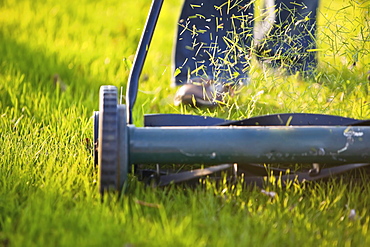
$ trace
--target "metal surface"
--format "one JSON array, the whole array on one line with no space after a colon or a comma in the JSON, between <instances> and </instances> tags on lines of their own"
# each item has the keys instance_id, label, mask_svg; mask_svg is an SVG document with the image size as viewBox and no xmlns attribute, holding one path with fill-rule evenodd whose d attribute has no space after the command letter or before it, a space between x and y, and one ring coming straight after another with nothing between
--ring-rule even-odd
<instances>
[{"instance_id":1,"label":"metal surface","mask_svg":"<svg viewBox=\"0 0 370 247\"><path fill-rule=\"evenodd\" d=\"M246 119L236 121L210 117L192 115L174 114L149 114L144 116L144 125L149 127L168 126L287 126L292 125L296 126L319 125L331 126L344 125L365 125L367 121L350 118L347 118L339 116L319 114L297 113L284 113L280 114L277 114L258 116Z\"/></svg>"},{"instance_id":2,"label":"metal surface","mask_svg":"<svg viewBox=\"0 0 370 247\"><path fill-rule=\"evenodd\" d=\"M127 116L127 121L130 125L132 122L132 110L136 100L138 89L138 83L139 79L144 63L149 47L152 37L159 15L163 2L163 0L153 0L145 26L138 47L131 71L129 76L126 94L126 101L128 113Z\"/></svg>"},{"instance_id":3,"label":"metal surface","mask_svg":"<svg viewBox=\"0 0 370 247\"><path fill-rule=\"evenodd\" d=\"M332 115L319 114L301 113L281 113L279 114L274 114L270 115L258 116L250 118L237 121L233 121L229 123L224 123L219 125L248 126L290 126L288 125L301 126L338 126L360 125L366 121L355 119Z\"/></svg>"},{"instance_id":4,"label":"metal surface","mask_svg":"<svg viewBox=\"0 0 370 247\"><path fill-rule=\"evenodd\" d=\"M144 116L144 126L151 127L155 127L162 126L160 127L169 126L212 126L229 123L233 121L231 121L219 118L195 115L175 114L148 114Z\"/></svg>"},{"instance_id":5,"label":"metal surface","mask_svg":"<svg viewBox=\"0 0 370 247\"><path fill-rule=\"evenodd\" d=\"M370 163L370 127L366 126L351 127L339 126L303 126L275 127L237 127L233 126L227 127L143 127L139 128L129 125L130 163L151 164L170 164L174 163L189 164L199 163L206 164L239 163L321 163L330 164L363 163Z\"/></svg>"}]
</instances>

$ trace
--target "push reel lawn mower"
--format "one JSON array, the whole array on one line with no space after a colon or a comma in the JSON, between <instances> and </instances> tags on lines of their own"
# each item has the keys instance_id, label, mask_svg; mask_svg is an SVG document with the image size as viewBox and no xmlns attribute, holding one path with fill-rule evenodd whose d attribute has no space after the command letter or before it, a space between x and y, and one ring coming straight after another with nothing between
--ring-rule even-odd
<instances>
[{"instance_id":1,"label":"push reel lawn mower","mask_svg":"<svg viewBox=\"0 0 370 247\"><path fill-rule=\"evenodd\" d=\"M234 180L241 173L245 174L244 182L258 185L262 185L268 175L278 176L282 181L291 180L304 181L317 180L341 173L370 164L370 121L328 115L292 113L261 116L238 121L231 121L217 118L189 115L167 114L152 114L144 117L144 127L137 127L132 124L132 110L136 100L139 78L159 14L163 0L153 0L152 4L138 48L128 83L126 105L118 104L117 88L113 86L101 86L99 111L94 112L94 126L95 162L99 167L100 192L111 189L121 190L127 180L128 174L132 172L158 186L195 180L199 178L226 170L231 171ZM313 168L305 172L289 173L287 169L274 168L273 164L311 164ZM206 168L174 172L162 169L163 166L173 164L202 164ZM153 169L142 169L142 165L153 165ZM265 164L270 164L267 172Z\"/></svg>"}]
</instances>

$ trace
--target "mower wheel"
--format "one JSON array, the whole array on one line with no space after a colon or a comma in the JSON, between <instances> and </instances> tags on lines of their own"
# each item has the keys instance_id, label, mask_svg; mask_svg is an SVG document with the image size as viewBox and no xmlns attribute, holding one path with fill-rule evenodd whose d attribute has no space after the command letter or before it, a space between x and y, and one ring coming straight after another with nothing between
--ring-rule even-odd
<instances>
[{"instance_id":1,"label":"mower wheel","mask_svg":"<svg viewBox=\"0 0 370 247\"><path fill-rule=\"evenodd\" d=\"M117 88L113 86L102 86L100 89L100 95L99 112L98 116L99 120L98 125L99 130L98 133L98 162L99 172L100 192L102 193L105 191L113 189L118 190L118 150L118 125L119 119L118 119L117 96Z\"/></svg>"}]
</instances>

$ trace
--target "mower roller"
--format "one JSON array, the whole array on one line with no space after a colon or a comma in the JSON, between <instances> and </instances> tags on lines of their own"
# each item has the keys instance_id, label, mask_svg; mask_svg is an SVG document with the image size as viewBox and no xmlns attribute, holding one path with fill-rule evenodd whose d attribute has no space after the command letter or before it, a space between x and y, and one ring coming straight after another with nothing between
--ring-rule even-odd
<instances>
[{"instance_id":1,"label":"mower roller","mask_svg":"<svg viewBox=\"0 0 370 247\"><path fill-rule=\"evenodd\" d=\"M95 162L99 168L100 193L110 189L122 190L129 173L137 174L149 183L159 186L195 180L201 177L227 170L232 174L233 180L241 173L246 174L243 182L259 185L263 184L266 176L275 175L284 181L291 180L301 181L321 179L370 164L370 121L328 115L297 113L291 113L262 116L236 121L200 116L172 114L154 114L144 116L144 127L136 127L132 122L132 110L136 100L139 78L161 8L163 0L153 0L128 81L126 100L126 105L118 103L118 94L116 86L102 86L100 90L99 111L94 112L94 128ZM286 166L298 164L311 164L313 168L308 171L291 173L273 164L282 164ZM163 165L172 165L174 164L194 165L201 164L204 168L176 171L162 170ZM150 169L143 169L143 165L152 165Z\"/></svg>"}]
</instances>

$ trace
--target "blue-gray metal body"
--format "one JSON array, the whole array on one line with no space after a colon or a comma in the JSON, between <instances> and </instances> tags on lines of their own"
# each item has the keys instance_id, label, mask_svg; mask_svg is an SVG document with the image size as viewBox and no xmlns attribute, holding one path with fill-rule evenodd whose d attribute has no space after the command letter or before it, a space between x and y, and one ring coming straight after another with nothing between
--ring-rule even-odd
<instances>
[{"instance_id":1,"label":"blue-gray metal body","mask_svg":"<svg viewBox=\"0 0 370 247\"><path fill-rule=\"evenodd\" d=\"M245 163L311 163L332 164L355 163L365 163L370 162L370 127L364 126L351 127L341 126L321 126L245 127L230 126L226 127L137 127L129 125L126 133L122 133L129 136L129 162L137 164L171 164L175 163L188 164L200 164Z\"/></svg>"}]
</instances>

